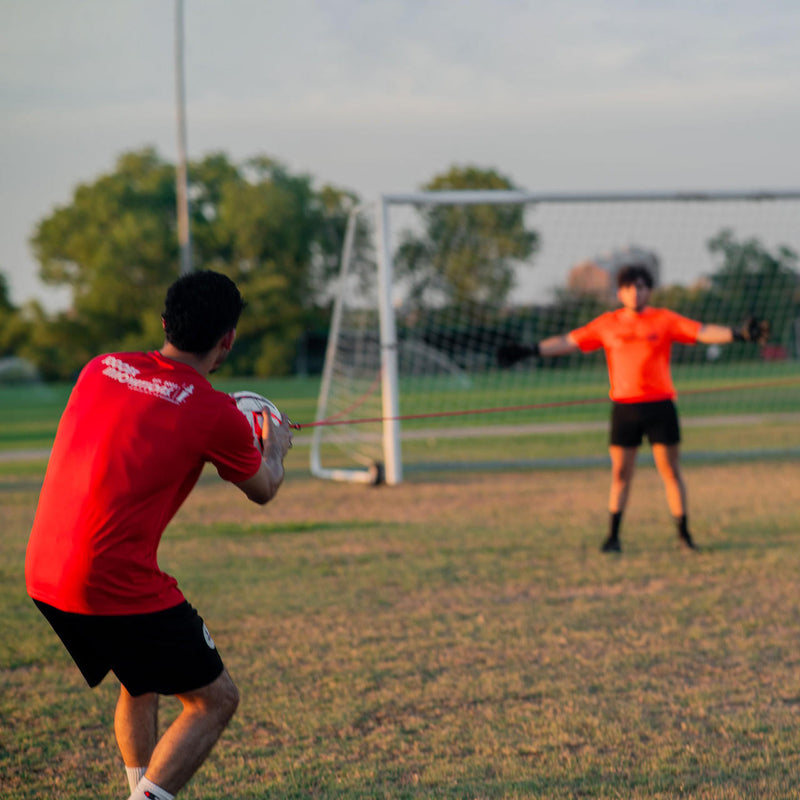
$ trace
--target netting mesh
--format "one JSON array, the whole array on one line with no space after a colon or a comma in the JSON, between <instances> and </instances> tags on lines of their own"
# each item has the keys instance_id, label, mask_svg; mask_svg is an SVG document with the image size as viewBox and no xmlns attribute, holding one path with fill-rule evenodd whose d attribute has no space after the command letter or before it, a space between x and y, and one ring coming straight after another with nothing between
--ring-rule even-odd
<instances>
[{"instance_id":1,"label":"netting mesh","mask_svg":"<svg viewBox=\"0 0 800 800\"><path fill-rule=\"evenodd\" d=\"M522 361L507 370L498 367L497 350L503 343L533 343L545 337L567 332L615 306L615 272L631 259L649 264L658 284L650 302L703 321L735 326L751 315L770 318L773 332L769 345L673 346L673 373L684 430L684 453L701 457L793 453L800 449L800 347L800 289L797 255L800 251L800 196L703 199L665 197L541 199L520 204L524 229L535 234L536 244L527 258L505 258L513 284L506 293L476 289L466 298L459 287L471 285L457 273L460 262L465 273L500 268L490 259L503 245L475 239L474 215L433 215L430 206L393 204L385 237L394 272L391 294L396 343L399 415L404 469L502 464L580 463L604 459L609 409L607 373L602 352ZM319 460L324 464L367 464L383 460L382 423L381 336L376 275L344 276L340 288L340 319L331 342L319 417L331 421L369 420L355 424L323 425L316 432ZM486 238L501 234L491 229L477 232ZM479 264L473 252L488 253Z\"/></svg>"}]
</instances>

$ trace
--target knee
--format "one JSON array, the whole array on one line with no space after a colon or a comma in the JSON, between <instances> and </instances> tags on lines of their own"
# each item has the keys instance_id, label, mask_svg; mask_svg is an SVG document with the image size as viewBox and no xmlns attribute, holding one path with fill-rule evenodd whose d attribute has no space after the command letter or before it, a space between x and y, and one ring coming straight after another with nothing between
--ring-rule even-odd
<instances>
[{"instance_id":1,"label":"knee","mask_svg":"<svg viewBox=\"0 0 800 800\"><path fill-rule=\"evenodd\" d=\"M679 466L674 463L669 462L658 465L658 471L662 479L665 484L675 484L680 485L682 482L682 478Z\"/></svg>"},{"instance_id":2,"label":"knee","mask_svg":"<svg viewBox=\"0 0 800 800\"><path fill-rule=\"evenodd\" d=\"M240 699L240 695L238 689L231 679L229 678L221 688L218 699L217 706L218 712L225 724L233 717L239 705Z\"/></svg>"},{"instance_id":3,"label":"knee","mask_svg":"<svg viewBox=\"0 0 800 800\"><path fill-rule=\"evenodd\" d=\"M227 726L237 710L239 703L239 694L237 689L233 683L232 683L221 691L215 694L211 702L205 704L204 712L212 727L219 731L224 730Z\"/></svg>"},{"instance_id":4,"label":"knee","mask_svg":"<svg viewBox=\"0 0 800 800\"><path fill-rule=\"evenodd\" d=\"M632 473L632 470L624 466L616 466L612 468L611 476L612 474L612 481L615 485L619 485L623 486L627 485L630 481Z\"/></svg>"},{"instance_id":5,"label":"knee","mask_svg":"<svg viewBox=\"0 0 800 800\"><path fill-rule=\"evenodd\" d=\"M238 707L240 699L238 689L226 672L224 672L215 682L201 690L181 698L187 711L198 714L206 718L213 726L221 729L225 727L233 716Z\"/></svg>"}]
</instances>

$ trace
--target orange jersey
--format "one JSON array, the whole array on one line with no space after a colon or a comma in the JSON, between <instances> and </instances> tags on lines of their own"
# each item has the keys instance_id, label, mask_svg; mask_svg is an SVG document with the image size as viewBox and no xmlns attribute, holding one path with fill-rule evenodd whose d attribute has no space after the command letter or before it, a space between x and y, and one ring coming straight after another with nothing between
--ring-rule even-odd
<instances>
[{"instance_id":1,"label":"orange jersey","mask_svg":"<svg viewBox=\"0 0 800 800\"><path fill-rule=\"evenodd\" d=\"M671 346L673 342L695 344L702 323L689 319L669 310L647 307L642 312L634 313L624 308L602 314L584 326L571 332L570 337L583 353L604 348L609 374L610 396L613 401L622 403L651 402L675 398L676 394L670 371Z\"/></svg>"}]
</instances>

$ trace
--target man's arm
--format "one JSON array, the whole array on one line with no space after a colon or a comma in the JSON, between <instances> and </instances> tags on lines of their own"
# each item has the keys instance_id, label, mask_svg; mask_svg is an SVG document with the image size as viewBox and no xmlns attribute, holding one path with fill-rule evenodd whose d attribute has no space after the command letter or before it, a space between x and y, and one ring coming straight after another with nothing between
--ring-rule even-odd
<instances>
[{"instance_id":1,"label":"man's arm","mask_svg":"<svg viewBox=\"0 0 800 800\"><path fill-rule=\"evenodd\" d=\"M502 368L507 368L525 359L533 357L565 355L580 350L570 334L550 337L532 345L510 343L500 346L496 353L497 363Z\"/></svg>"},{"instance_id":2,"label":"man's arm","mask_svg":"<svg viewBox=\"0 0 800 800\"><path fill-rule=\"evenodd\" d=\"M244 481L234 484L252 501L261 505L268 503L276 494L284 479L284 468L283 461L292 443L292 435L286 415L282 415L281 425L273 425L269 412L263 412L262 437L262 460L258 470L254 476Z\"/></svg>"},{"instance_id":3,"label":"man's arm","mask_svg":"<svg viewBox=\"0 0 800 800\"><path fill-rule=\"evenodd\" d=\"M570 354L580 351L572 336L571 332L567 334L549 337L540 341L538 345L539 354L543 356L557 356Z\"/></svg>"},{"instance_id":4,"label":"man's arm","mask_svg":"<svg viewBox=\"0 0 800 800\"><path fill-rule=\"evenodd\" d=\"M726 344L734 341L734 336L732 328L715 324L703 324L699 330L697 337L697 342L703 344Z\"/></svg>"},{"instance_id":5,"label":"man's arm","mask_svg":"<svg viewBox=\"0 0 800 800\"><path fill-rule=\"evenodd\" d=\"M735 341L746 342L764 343L768 340L770 329L769 322L765 320L760 320L753 318L748 318L739 328L731 328L714 324L702 324L697 336L697 342L704 344L727 344Z\"/></svg>"}]
</instances>

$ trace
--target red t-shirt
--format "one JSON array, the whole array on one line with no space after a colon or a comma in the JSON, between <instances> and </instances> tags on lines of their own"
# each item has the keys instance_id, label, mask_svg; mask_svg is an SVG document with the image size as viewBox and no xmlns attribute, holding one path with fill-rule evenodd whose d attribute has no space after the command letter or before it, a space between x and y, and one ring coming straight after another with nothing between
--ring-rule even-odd
<instances>
[{"instance_id":1,"label":"red t-shirt","mask_svg":"<svg viewBox=\"0 0 800 800\"><path fill-rule=\"evenodd\" d=\"M676 392L670 375L670 356L672 342L691 344L696 342L702 323L689 319L669 310L647 307L642 312L632 313L624 308L602 314L586 325L571 332L570 337L583 353L604 347L609 374L610 396L613 401L622 403L651 402L675 398Z\"/></svg>"},{"instance_id":2,"label":"red t-shirt","mask_svg":"<svg viewBox=\"0 0 800 800\"><path fill-rule=\"evenodd\" d=\"M162 533L197 481L206 462L214 464L221 478L233 482L245 481L257 473L262 458L249 425L229 396L216 390L194 368L153 352L113 354L94 358L81 373L61 417L40 496L26 555L26 584L30 596L65 611L98 615L148 613L169 608L184 600L176 580L159 569L156 556Z\"/></svg>"}]
</instances>

